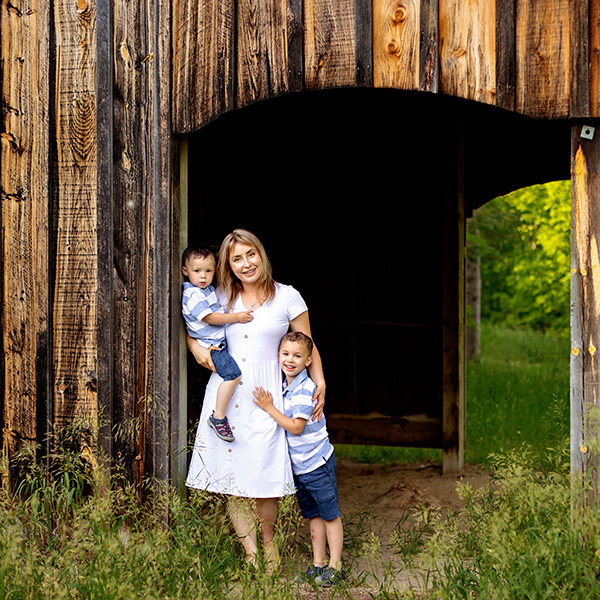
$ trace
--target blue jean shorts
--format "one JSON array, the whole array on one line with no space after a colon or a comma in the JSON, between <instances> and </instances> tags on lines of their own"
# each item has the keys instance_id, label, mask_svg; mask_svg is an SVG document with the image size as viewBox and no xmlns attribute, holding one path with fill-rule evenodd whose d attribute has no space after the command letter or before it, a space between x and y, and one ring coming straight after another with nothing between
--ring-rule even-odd
<instances>
[{"instance_id":1,"label":"blue jean shorts","mask_svg":"<svg viewBox=\"0 0 600 600\"><path fill-rule=\"evenodd\" d=\"M224 381L231 381L241 376L241 371L236 362L227 351L226 346L224 346L219 350L211 350L211 357L217 373L222 377Z\"/></svg>"},{"instance_id":2,"label":"blue jean shorts","mask_svg":"<svg viewBox=\"0 0 600 600\"><path fill-rule=\"evenodd\" d=\"M295 484L297 489L297 499L302 516L307 519L319 517L326 521L331 521L341 516L338 505L338 492L335 474L337 466L335 456L333 452L326 463L311 472L299 475L294 475Z\"/></svg>"}]
</instances>

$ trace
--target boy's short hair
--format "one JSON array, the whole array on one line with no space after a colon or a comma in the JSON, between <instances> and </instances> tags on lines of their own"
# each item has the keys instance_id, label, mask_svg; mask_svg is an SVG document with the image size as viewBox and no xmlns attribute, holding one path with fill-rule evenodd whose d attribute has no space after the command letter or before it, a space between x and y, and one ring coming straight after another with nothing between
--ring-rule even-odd
<instances>
[{"instance_id":1,"label":"boy's short hair","mask_svg":"<svg viewBox=\"0 0 600 600\"><path fill-rule=\"evenodd\" d=\"M188 246L184 251L182 257L182 266L185 266L188 261L193 258L198 258L205 259L211 257L216 260L215 253L206 247L194 246Z\"/></svg>"},{"instance_id":2,"label":"boy's short hair","mask_svg":"<svg viewBox=\"0 0 600 600\"><path fill-rule=\"evenodd\" d=\"M280 341L279 348L286 341L294 342L299 343L305 347L308 351L308 356L312 356L313 346L313 342L311 338L305 334L300 331L290 331L283 336Z\"/></svg>"}]
</instances>

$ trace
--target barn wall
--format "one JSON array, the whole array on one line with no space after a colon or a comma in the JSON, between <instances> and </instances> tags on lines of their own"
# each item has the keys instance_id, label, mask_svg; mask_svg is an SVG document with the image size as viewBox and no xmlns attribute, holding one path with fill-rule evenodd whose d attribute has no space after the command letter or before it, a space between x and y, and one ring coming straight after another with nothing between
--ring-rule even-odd
<instances>
[{"instance_id":1,"label":"barn wall","mask_svg":"<svg viewBox=\"0 0 600 600\"><path fill-rule=\"evenodd\" d=\"M79 419L94 423L100 419L104 449L120 459L138 484L145 472L165 476L169 471L167 451L171 381L170 333L171 329L171 203L170 54L170 4L165 1L56 1L49 3L4 3L0 14L3 106L2 151L2 391L3 449L13 451L22 440L44 441L48 423L58 428Z\"/></svg>"},{"instance_id":2,"label":"barn wall","mask_svg":"<svg viewBox=\"0 0 600 600\"><path fill-rule=\"evenodd\" d=\"M489 104L538 118L555 119L596 115L600 101L598 86L598 23L590 18L596 9L583 0L484 0L476 3L459 0L341 0L296 0L287 3L274 0L265 2L229 0L217 3L178 2L173 8L173 126L179 133L195 131L224 112L299 89L370 86L441 93Z\"/></svg>"}]
</instances>

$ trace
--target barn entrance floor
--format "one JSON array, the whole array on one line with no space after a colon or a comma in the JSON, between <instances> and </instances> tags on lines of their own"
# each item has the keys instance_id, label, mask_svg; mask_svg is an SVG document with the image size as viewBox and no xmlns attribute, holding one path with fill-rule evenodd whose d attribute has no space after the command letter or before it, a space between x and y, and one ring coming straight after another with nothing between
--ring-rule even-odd
<instances>
[{"instance_id":1,"label":"barn entrance floor","mask_svg":"<svg viewBox=\"0 0 600 600\"><path fill-rule=\"evenodd\" d=\"M462 506L456 490L458 482L468 483L476 490L489 482L489 474L480 466L466 466L461 476L442 476L441 465L426 463L406 465L385 466L368 464L343 459L338 461L338 470L337 474L340 504L345 526L346 544L350 544L352 581L362 580L361 573L377 573L379 583L372 577L368 577L359 585L347 588L342 594L333 590L319 594L307 586L301 597L311 600L319 598L350 598L361 600L376 597L381 583L389 591L395 590L399 592L412 588L418 596L422 585L418 572L405 569L400 558L394 552L390 544L390 540L399 522L403 521L408 512L420 505L425 505L434 508L459 510ZM307 526L303 524L301 534L306 541L310 539ZM362 550L365 555L358 557Z\"/></svg>"}]
</instances>

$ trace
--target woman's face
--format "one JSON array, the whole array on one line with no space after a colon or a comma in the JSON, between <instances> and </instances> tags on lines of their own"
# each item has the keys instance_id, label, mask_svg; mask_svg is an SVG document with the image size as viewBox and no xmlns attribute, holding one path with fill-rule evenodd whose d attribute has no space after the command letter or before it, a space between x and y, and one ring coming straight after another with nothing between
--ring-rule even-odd
<instances>
[{"instance_id":1,"label":"woman's face","mask_svg":"<svg viewBox=\"0 0 600 600\"><path fill-rule=\"evenodd\" d=\"M235 243L232 249L229 260L229 264L234 275L244 284L251 284L257 282L262 272L262 259L259 253L255 247L239 243Z\"/></svg>"}]
</instances>

